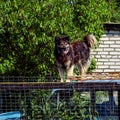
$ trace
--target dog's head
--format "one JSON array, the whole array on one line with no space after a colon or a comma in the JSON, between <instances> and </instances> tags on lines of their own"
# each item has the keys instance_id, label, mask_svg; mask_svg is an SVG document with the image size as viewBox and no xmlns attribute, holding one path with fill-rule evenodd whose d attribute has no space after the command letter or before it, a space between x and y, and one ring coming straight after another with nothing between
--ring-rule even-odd
<instances>
[{"instance_id":1,"label":"dog's head","mask_svg":"<svg viewBox=\"0 0 120 120\"><path fill-rule=\"evenodd\" d=\"M93 34L89 34L85 36L83 40L88 46L88 47L92 48L97 42L96 38Z\"/></svg>"},{"instance_id":2,"label":"dog's head","mask_svg":"<svg viewBox=\"0 0 120 120\"><path fill-rule=\"evenodd\" d=\"M55 39L55 46L57 50L58 53L63 56L67 54L69 52L70 48L70 40L69 36L65 36L61 35L63 36L56 36Z\"/></svg>"}]
</instances>

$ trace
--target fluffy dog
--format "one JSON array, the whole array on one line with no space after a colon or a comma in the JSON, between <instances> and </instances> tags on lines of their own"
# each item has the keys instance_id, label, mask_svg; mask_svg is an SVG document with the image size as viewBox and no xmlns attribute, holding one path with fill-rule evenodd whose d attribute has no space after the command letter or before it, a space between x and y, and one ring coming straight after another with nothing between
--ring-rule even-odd
<instances>
[{"instance_id":1,"label":"fluffy dog","mask_svg":"<svg viewBox=\"0 0 120 120\"><path fill-rule=\"evenodd\" d=\"M59 71L59 74L61 78L61 82L63 82L65 78L65 73L67 73L67 78L71 77L72 75L73 77L73 71L75 66L77 66L79 70L81 75L83 76L87 71L89 67L91 62L90 61L90 56L91 48L95 45L96 41L96 39L94 35L92 34L88 34L90 35L86 35L83 39L83 41L78 41L78 40L74 42L70 43L70 39L69 36L56 36L55 39L55 50L54 48L55 59L58 71ZM65 81L69 82L70 80L68 79Z\"/></svg>"}]
</instances>

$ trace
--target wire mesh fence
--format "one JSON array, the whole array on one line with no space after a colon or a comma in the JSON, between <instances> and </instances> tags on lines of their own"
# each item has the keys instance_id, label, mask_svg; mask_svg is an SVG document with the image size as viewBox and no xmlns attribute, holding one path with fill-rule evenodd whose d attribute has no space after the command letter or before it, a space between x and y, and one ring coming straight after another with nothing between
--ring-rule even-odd
<instances>
[{"instance_id":1,"label":"wire mesh fence","mask_svg":"<svg viewBox=\"0 0 120 120\"><path fill-rule=\"evenodd\" d=\"M13 118L16 120L70 120L119 120L120 118L120 80L114 79L116 80L86 80L79 82L62 83L58 82L40 82L38 81L44 78L34 77L5 77L1 76L0 79L1 80L0 85L0 120L13 120ZM8 118L4 117L8 116Z\"/></svg>"}]
</instances>

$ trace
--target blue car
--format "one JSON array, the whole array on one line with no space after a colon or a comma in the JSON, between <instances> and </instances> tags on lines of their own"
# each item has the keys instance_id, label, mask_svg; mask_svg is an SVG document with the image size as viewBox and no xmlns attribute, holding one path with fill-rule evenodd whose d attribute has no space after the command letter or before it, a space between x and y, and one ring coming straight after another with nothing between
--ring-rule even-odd
<instances>
[{"instance_id":1,"label":"blue car","mask_svg":"<svg viewBox=\"0 0 120 120\"><path fill-rule=\"evenodd\" d=\"M0 116L0 120L26 120L23 115L20 115L22 114L18 111L13 111L11 112L1 113Z\"/></svg>"},{"instance_id":2,"label":"blue car","mask_svg":"<svg viewBox=\"0 0 120 120\"><path fill-rule=\"evenodd\" d=\"M118 105L116 105L115 99L113 95L110 95L108 91L106 91L106 94L108 93L108 96L106 95L103 97L102 98L102 94L101 92L101 96L99 95L100 93L97 95L103 99L103 101L101 103L97 102L98 103L94 102L95 104L94 108L97 113L98 113L98 117L97 115L95 120L118 120ZM53 89L52 91L51 100L53 100L56 104L57 105L64 99L69 105L70 106L72 102L70 101L72 97L74 91L71 89ZM87 96L88 98L88 100L92 101L94 98L91 97L94 97L90 95L92 94L88 91L86 91L79 89L77 90L75 90L79 93L84 96ZM95 97L97 100L97 96ZM100 92L102 91L97 91ZM90 118L89 120L91 120Z\"/></svg>"}]
</instances>

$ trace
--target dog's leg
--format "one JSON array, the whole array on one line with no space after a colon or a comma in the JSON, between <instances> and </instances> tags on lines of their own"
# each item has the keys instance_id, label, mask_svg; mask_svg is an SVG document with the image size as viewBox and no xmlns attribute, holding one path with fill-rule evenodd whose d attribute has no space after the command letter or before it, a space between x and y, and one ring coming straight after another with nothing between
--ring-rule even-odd
<instances>
[{"instance_id":1,"label":"dog's leg","mask_svg":"<svg viewBox=\"0 0 120 120\"><path fill-rule=\"evenodd\" d=\"M80 61L77 65L77 66L79 70L80 76L80 80L82 80L86 73L88 68L85 64L83 66Z\"/></svg>"},{"instance_id":2,"label":"dog's leg","mask_svg":"<svg viewBox=\"0 0 120 120\"><path fill-rule=\"evenodd\" d=\"M82 66L81 71L81 76L85 76L85 75L87 71L87 70L86 66Z\"/></svg>"},{"instance_id":3,"label":"dog's leg","mask_svg":"<svg viewBox=\"0 0 120 120\"><path fill-rule=\"evenodd\" d=\"M74 65L72 65L67 71L67 77L66 82L70 82L70 78L74 76L73 75Z\"/></svg>"},{"instance_id":4,"label":"dog's leg","mask_svg":"<svg viewBox=\"0 0 120 120\"><path fill-rule=\"evenodd\" d=\"M65 72L62 68L58 68L59 73L61 80L61 82L64 82L64 74Z\"/></svg>"},{"instance_id":5,"label":"dog's leg","mask_svg":"<svg viewBox=\"0 0 120 120\"><path fill-rule=\"evenodd\" d=\"M85 75L87 70L86 68L87 67L80 64L77 64L77 66L79 70L80 76L80 80L82 80Z\"/></svg>"},{"instance_id":6,"label":"dog's leg","mask_svg":"<svg viewBox=\"0 0 120 120\"><path fill-rule=\"evenodd\" d=\"M82 65L81 70L81 75L84 76L87 72L88 69L90 65L90 60L87 61L87 62Z\"/></svg>"},{"instance_id":7,"label":"dog's leg","mask_svg":"<svg viewBox=\"0 0 120 120\"><path fill-rule=\"evenodd\" d=\"M79 70L80 75L83 76L85 73L84 74L85 70L80 60L77 65L77 66Z\"/></svg>"}]
</instances>

